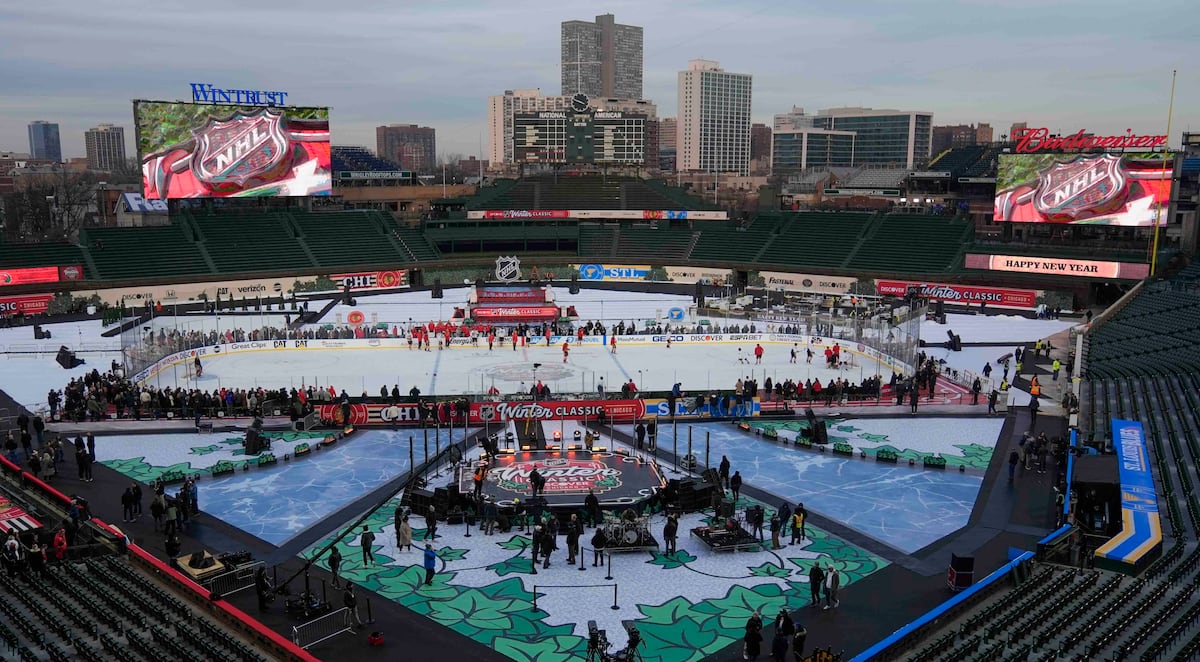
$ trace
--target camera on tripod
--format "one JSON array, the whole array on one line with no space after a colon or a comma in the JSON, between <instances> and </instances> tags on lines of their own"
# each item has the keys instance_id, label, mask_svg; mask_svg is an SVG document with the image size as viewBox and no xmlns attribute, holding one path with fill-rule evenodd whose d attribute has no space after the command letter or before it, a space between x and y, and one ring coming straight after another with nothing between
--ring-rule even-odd
<instances>
[{"instance_id":1,"label":"camera on tripod","mask_svg":"<svg viewBox=\"0 0 1200 662\"><path fill-rule=\"evenodd\" d=\"M612 645L608 642L606 631L599 629L595 620L589 620L587 625L588 627L588 641L587 658L588 662L604 662L610 659L607 653L607 649Z\"/></svg>"}]
</instances>

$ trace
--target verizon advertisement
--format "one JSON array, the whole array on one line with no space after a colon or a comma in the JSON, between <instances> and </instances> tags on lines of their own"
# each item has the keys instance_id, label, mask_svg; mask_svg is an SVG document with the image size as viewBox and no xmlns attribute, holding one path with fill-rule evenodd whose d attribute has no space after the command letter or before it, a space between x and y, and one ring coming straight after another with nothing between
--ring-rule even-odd
<instances>
[{"instance_id":1,"label":"verizon advertisement","mask_svg":"<svg viewBox=\"0 0 1200 662\"><path fill-rule=\"evenodd\" d=\"M36 294L32 295L0 297L0 316L8 316L20 314L29 316L46 312L49 304L53 298L53 294Z\"/></svg>"},{"instance_id":2,"label":"verizon advertisement","mask_svg":"<svg viewBox=\"0 0 1200 662\"><path fill-rule=\"evenodd\" d=\"M876 280L877 293L882 296L906 296L909 287L919 287L921 296L933 300L941 300L949 303L970 304L984 303L995 306L1028 309L1036 308L1037 302L1037 291L1018 289L986 287L969 285L887 280Z\"/></svg>"},{"instance_id":3,"label":"verizon advertisement","mask_svg":"<svg viewBox=\"0 0 1200 662\"><path fill-rule=\"evenodd\" d=\"M764 279L764 287L775 290L780 290L802 292L813 292L829 294L843 294L849 291L852 285L856 282L855 278L790 273L767 271L760 271L759 275Z\"/></svg>"},{"instance_id":4,"label":"verizon advertisement","mask_svg":"<svg viewBox=\"0 0 1200 662\"><path fill-rule=\"evenodd\" d=\"M1115 279L1142 279L1149 276L1149 264L1023 256L967 254L965 258L965 267L971 269L1052 275Z\"/></svg>"},{"instance_id":5,"label":"verizon advertisement","mask_svg":"<svg viewBox=\"0 0 1200 662\"><path fill-rule=\"evenodd\" d=\"M60 280L60 269L69 269L78 276L74 279L81 277L82 269L79 265L72 265L68 267L61 267L57 266L7 269L0 269L0 287L56 282Z\"/></svg>"}]
</instances>

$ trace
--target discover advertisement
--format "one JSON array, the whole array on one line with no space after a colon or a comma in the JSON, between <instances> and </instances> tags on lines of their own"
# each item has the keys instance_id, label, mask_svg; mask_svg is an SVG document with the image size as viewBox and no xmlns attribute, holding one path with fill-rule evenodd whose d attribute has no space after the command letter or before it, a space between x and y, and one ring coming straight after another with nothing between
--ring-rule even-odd
<instances>
[{"instance_id":1,"label":"discover advertisement","mask_svg":"<svg viewBox=\"0 0 1200 662\"><path fill-rule=\"evenodd\" d=\"M760 271L759 276L763 278L764 286L769 289L796 292L812 292L826 294L846 294L858 279L847 277L842 277L807 274L798 274L769 271Z\"/></svg>"},{"instance_id":2,"label":"discover advertisement","mask_svg":"<svg viewBox=\"0 0 1200 662\"><path fill-rule=\"evenodd\" d=\"M995 271L1112 279L1143 279L1149 276L1149 264L1027 256L967 254L963 265L968 269L977 269Z\"/></svg>"},{"instance_id":3,"label":"discover advertisement","mask_svg":"<svg viewBox=\"0 0 1200 662\"><path fill-rule=\"evenodd\" d=\"M876 280L877 293L881 296L893 296L902 297L907 295L909 287L920 287L920 297L929 299L967 305L984 303L1000 307L1031 309L1036 308L1038 291L1032 290L988 287L969 285L888 280Z\"/></svg>"},{"instance_id":4,"label":"discover advertisement","mask_svg":"<svg viewBox=\"0 0 1200 662\"><path fill-rule=\"evenodd\" d=\"M673 282L688 283L695 283L699 282L707 285L724 286L732 282L732 272L728 270L712 269L700 267L680 266L666 266L662 268L666 271L668 279Z\"/></svg>"}]
</instances>

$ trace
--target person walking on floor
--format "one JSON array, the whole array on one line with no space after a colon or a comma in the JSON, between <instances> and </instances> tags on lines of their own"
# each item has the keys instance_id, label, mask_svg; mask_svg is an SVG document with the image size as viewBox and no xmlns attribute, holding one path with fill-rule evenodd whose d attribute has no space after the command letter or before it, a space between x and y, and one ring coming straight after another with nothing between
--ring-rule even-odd
<instances>
[{"instance_id":1,"label":"person walking on floor","mask_svg":"<svg viewBox=\"0 0 1200 662\"><path fill-rule=\"evenodd\" d=\"M739 471L735 471L733 476L729 478L729 486L731 490L735 507L739 498L740 490L742 486L742 478Z\"/></svg>"},{"instance_id":2,"label":"person walking on floor","mask_svg":"<svg viewBox=\"0 0 1200 662\"><path fill-rule=\"evenodd\" d=\"M430 504L425 516L426 529L423 540L436 539L437 519L437 514L435 506Z\"/></svg>"},{"instance_id":3,"label":"person walking on floor","mask_svg":"<svg viewBox=\"0 0 1200 662\"><path fill-rule=\"evenodd\" d=\"M727 456L723 455L718 470L719 477L722 489L729 489L730 473L730 462Z\"/></svg>"},{"instance_id":4,"label":"person walking on floor","mask_svg":"<svg viewBox=\"0 0 1200 662\"><path fill-rule=\"evenodd\" d=\"M373 544L375 540L375 534L368 529L368 526L364 525L362 531L360 538L360 544L362 551L362 561L364 567L371 567L374 563Z\"/></svg>"},{"instance_id":5,"label":"person walking on floor","mask_svg":"<svg viewBox=\"0 0 1200 662\"><path fill-rule=\"evenodd\" d=\"M910 400L911 414L916 414L918 410L919 396L919 388L913 387L910 392Z\"/></svg>"},{"instance_id":6,"label":"person walking on floor","mask_svg":"<svg viewBox=\"0 0 1200 662\"><path fill-rule=\"evenodd\" d=\"M792 638L792 644L793 658L794 662L802 662L805 660L804 653L808 632L803 624L797 623L795 626L795 632Z\"/></svg>"},{"instance_id":7,"label":"person walking on floor","mask_svg":"<svg viewBox=\"0 0 1200 662\"><path fill-rule=\"evenodd\" d=\"M334 589L341 589L340 575L339 576L342 559L339 549L335 545L331 551L328 560L329 569L333 578L332 585Z\"/></svg>"},{"instance_id":8,"label":"person walking on floor","mask_svg":"<svg viewBox=\"0 0 1200 662\"><path fill-rule=\"evenodd\" d=\"M577 514L572 513L566 527L566 539L568 555L568 564L574 564L576 556L579 550L579 542L582 526Z\"/></svg>"},{"instance_id":9,"label":"person walking on floor","mask_svg":"<svg viewBox=\"0 0 1200 662\"><path fill-rule=\"evenodd\" d=\"M783 523L779 512L777 511L772 514L770 521L770 527L772 542L772 549L777 550L782 549L780 538Z\"/></svg>"},{"instance_id":10,"label":"person walking on floor","mask_svg":"<svg viewBox=\"0 0 1200 662\"><path fill-rule=\"evenodd\" d=\"M673 515L668 515L666 523L664 527L663 533L665 544L665 554L670 555L675 554L677 550L678 527L679 525L677 516Z\"/></svg>"},{"instance_id":11,"label":"person walking on floor","mask_svg":"<svg viewBox=\"0 0 1200 662\"><path fill-rule=\"evenodd\" d=\"M408 515L404 514L398 527L396 527L397 551L412 551L412 529L410 524Z\"/></svg>"},{"instance_id":12,"label":"person walking on floor","mask_svg":"<svg viewBox=\"0 0 1200 662\"><path fill-rule=\"evenodd\" d=\"M838 607L840 603L838 599L838 591L840 583L840 573L832 564L828 564L825 577L826 599L825 610Z\"/></svg>"},{"instance_id":13,"label":"person walking on floor","mask_svg":"<svg viewBox=\"0 0 1200 662\"><path fill-rule=\"evenodd\" d=\"M267 611L270 599L270 585L266 573L265 566L261 566L256 572L254 578L256 592L258 600L258 608L260 613Z\"/></svg>"},{"instance_id":14,"label":"person walking on floor","mask_svg":"<svg viewBox=\"0 0 1200 662\"><path fill-rule=\"evenodd\" d=\"M1057 381L1062 366L1060 360L1056 358L1052 363L1052 381Z\"/></svg>"},{"instance_id":15,"label":"person walking on floor","mask_svg":"<svg viewBox=\"0 0 1200 662\"><path fill-rule=\"evenodd\" d=\"M123 513L123 522L129 523L134 521L133 509L134 507L134 499L132 491L132 488L127 487L121 497L121 502Z\"/></svg>"},{"instance_id":16,"label":"person walking on floor","mask_svg":"<svg viewBox=\"0 0 1200 662\"><path fill-rule=\"evenodd\" d=\"M433 549L432 544L427 542L425 546L423 563L426 573L425 585L430 586L436 571L437 555Z\"/></svg>"},{"instance_id":17,"label":"person walking on floor","mask_svg":"<svg viewBox=\"0 0 1200 662\"><path fill-rule=\"evenodd\" d=\"M1008 471L1008 480L1010 483L1014 480L1016 468L1020 462L1020 455L1016 449L1010 452L1008 463L1009 464Z\"/></svg>"},{"instance_id":18,"label":"person walking on floor","mask_svg":"<svg viewBox=\"0 0 1200 662\"><path fill-rule=\"evenodd\" d=\"M348 609L354 621L356 629L364 626L359 615L357 598L354 592L354 584L348 581L343 597L343 606Z\"/></svg>"},{"instance_id":19,"label":"person walking on floor","mask_svg":"<svg viewBox=\"0 0 1200 662\"><path fill-rule=\"evenodd\" d=\"M997 407L999 391L993 388L988 397L988 416L997 415Z\"/></svg>"},{"instance_id":20,"label":"person walking on floor","mask_svg":"<svg viewBox=\"0 0 1200 662\"><path fill-rule=\"evenodd\" d=\"M808 574L810 588L811 600L810 606L815 607L821 606L820 605L825 582L825 574L818 562L814 562Z\"/></svg>"},{"instance_id":21,"label":"person walking on floor","mask_svg":"<svg viewBox=\"0 0 1200 662\"><path fill-rule=\"evenodd\" d=\"M607 543L607 538L602 527L596 527L595 532L591 540L593 547L594 556L593 561L593 567L603 567L604 563L604 550Z\"/></svg>"}]
</instances>

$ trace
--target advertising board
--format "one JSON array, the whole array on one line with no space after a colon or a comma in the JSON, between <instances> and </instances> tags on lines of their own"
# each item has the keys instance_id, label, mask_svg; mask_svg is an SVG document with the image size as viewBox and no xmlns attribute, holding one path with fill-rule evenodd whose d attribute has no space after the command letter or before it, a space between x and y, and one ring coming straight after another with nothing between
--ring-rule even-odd
<instances>
[{"instance_id":1,"label":"advertising board","mask_svg":"<svg viewBox=\"0 0 1200 662\"><path fill-rule=\"evenodd\" d=\"M775 290L781 289L786 291L803 292L812 292L830 294L843 294L848 292L857 279L849 277L842 277L808 274L798 274L769 271L760 271L759 276L763 278L764 287Z\"/></svg>"},{"instance_id":2,"label":"advertising board","mask_svg":"<svg viewBox=\"0 0 1200 662\"><path fill-rule=\"evenodd\" d=\"M7 316L20 314L29 315L34 315L46 312L49 304L53 298L53 294L35 294L31 295L0 296L0 316Z\"/></svg>"},{"instance_id":3,"label":"advertising board","mask_svg":"<svg viewBox=\"0 0 1200 662\"><path fill-rule=\"evenodd\" d=\"M713 269L700 267L680 266L664 266L669 281L684 283L695 283L699 282L708 285L724 286L732 281L731 271L727 270Z\"/></svg>"},{"instance_id":4,"label":"advertising board","mask_svg":"<svg viewBox=\"0 0 1200 662\"><path fill-rule=\"evenodd\" d=\"M963 265L969 269L976 269L1009 272L1114 279L1142 279L1149 276L1150 264L1029 256L966 254Z\"/></svg>"},{"instance_id":5,"label":"advertising board","mask_svg":"<svg viewBox=\"0 0 1200 662\"><path fill-rule=\"evenodd\" d=\"M580 281L604 281L611 282L634 281L644 281L652 268L648 265L620 265L594 264L569 265L578 269Z\"/></svg>"},{"instance_id":6,"label":"advertising board","mask_svg":"<svg viewBox=\"0 0 1200 662\"><path fill-rule=\"evenodd\" d=\"M1037 290L989 287L969 285L889 280L876 280L877 293L882 296L906 296L909 287L920 287L920 296L933 300L942 300L950 303L971 304L985 303L996 306L1029 309L1034 309L1037 304Z\"/></svg>"},{"instance_id":7,"label":"advertising board","mask_svg":"<svg viewBox=\"0 0 1200 662\"><path fill-rule=\"evenodd\" d=\"M217 197L306 196L329 195L331 190L331 159L328 109L319 107L293 107L250 105L234 106L155 101L134 101L134 110L138 155L142 170L144 197L150 199Z\"/></svg>"},{"instance_id":8,"label":"advertising board","mask_svg":"<svg viewBox=\"0 0 1200 662\"><path fill-rule=\"evenodd\" d=\"M408 272L404 269L395 269L380 271L331 274L330 279L336 283L339 289L349 286L350 291L366 291L380 289L391 289L408 287Z\"/></svg>"},{"instance_id":9,"label":"advertising board","mask_svg":"<svg viewBox=\"0 0 1200 662\"><path fill-rule=\"evenodd\" d=\"M1166 225L1173 173L1173 154L1066 154L1041 153L1037 154L1000 154L993 218L998 222L1043 223L1153 227L1156 221L1161 225Z\"/></svg>"},{"instance_id":10,"label":"advertising board","mask_svg":"<svg viewBox=\"0 0 1200 662\"><path fill-rule=\"evenodd\" d=\"M518 209L514 210L472 210L467 212L467 218L476 220L517 219L564 219L568 218L588 220L593 219L638 220L728 220L728 214L724 211L660 210L575 210Z\"/></svg>"},{"instance_id":11,"label":"advertising board","mask_svg":"<svg viewBox=\"0 0 1200 662\"><path fill-rule=\"evenodd\" d=\"M61 279L63 269L71 269L73 273L82 274L82 268L78 265L73 265L61 268L57 266L21 268L10 268L0 269L0 287L57 282Z\"/></svg>"}]
</instances>

